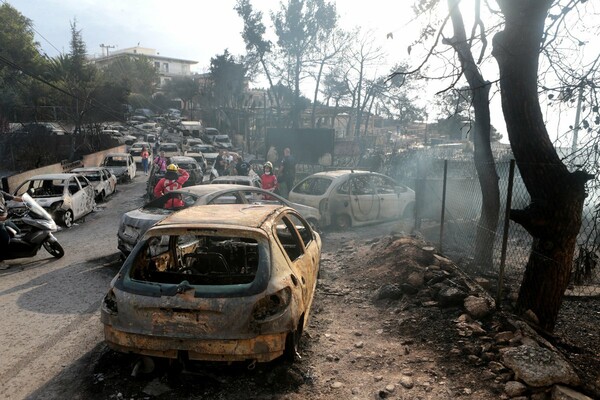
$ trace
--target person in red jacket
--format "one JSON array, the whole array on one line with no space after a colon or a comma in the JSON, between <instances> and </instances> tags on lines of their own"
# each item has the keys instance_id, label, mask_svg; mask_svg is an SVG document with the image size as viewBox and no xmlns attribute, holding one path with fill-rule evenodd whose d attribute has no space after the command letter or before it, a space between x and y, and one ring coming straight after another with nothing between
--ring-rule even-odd
<instances>
[{"instance_id":1,"label":"person in red jacket","mask_svg":"<svg viewBox=\"0 0 600 400\"><path fill-rule=\"evenodd\" d=\"M277 177L273 173L273 167L271 162L268 161L264 164L263 169L264 173L261 176L261 186L262 188L271 192L275 192L278 187ZM271 197L266 198L267 201Z\"/></svg>"},{"instance_id":2,"label":"person in red jacket","mask_svg":"<svg viewBox=\"0 0 600 400\"><path fill-rule=\"evenodd\" d=\"M179 168L174 163L167 166L165 177L159 180L153 191L155 197L157 198L170 192L176 190L181 189L186 181L189 179L189 174L184 168ZM164 205L165 209L179 208L184 206L185 204L180 196L174 196L166 201Z\"/></svg>"}]
</instances>

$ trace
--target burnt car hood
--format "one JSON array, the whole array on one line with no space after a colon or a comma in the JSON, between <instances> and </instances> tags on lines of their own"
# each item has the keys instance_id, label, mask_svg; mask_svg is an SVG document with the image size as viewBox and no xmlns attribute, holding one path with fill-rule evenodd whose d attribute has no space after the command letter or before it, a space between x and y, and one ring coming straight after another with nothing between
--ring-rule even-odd
<instances>
[{"instance_id":1,"label":"burnt car hood","mask_svg":"<svg viewBox=\"0 0 600 400\"><path fill-rule=\"evenodd\" d=\"M105 167L115 175L118 176L124 174L128 172L128 169L125 165L125 167L114 166L116 167L110 166L112 167Z\"/></svg>"},{"instance_id":2,"label":"burnt car hood","mask_svg":"<svg viewBox=\"0 0 600 400\"><path fill-rule=\"evenodd\" d=\"M32 196L38 204L44 208L50 208L51 205L59 201L63 201L63 196L59 196L45 197L47 196L40 197Z\"/></svg>"}]
</instances>

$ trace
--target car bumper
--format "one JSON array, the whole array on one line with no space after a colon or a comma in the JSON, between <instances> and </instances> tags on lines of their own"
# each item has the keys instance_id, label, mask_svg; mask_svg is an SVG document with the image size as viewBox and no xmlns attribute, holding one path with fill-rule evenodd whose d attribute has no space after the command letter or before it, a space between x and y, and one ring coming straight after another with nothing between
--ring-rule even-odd
<instances>
[{"instance_id":1,"label":"car bumper","mask_svg":"<svg viewBox=\"0 0 600 400\"><path fill-rule=\"evenodd\" d=\"M128 256L131 252L135 246L135 242L132 243L122 239L119 234L118 239L118 247L117 245L118 250L122 252L125 256Z\"/></svg>"},{"instance_id":2,"label":"car bumper","mask_svg":"<svg viewBox=\"0 0 600 400\"><path fill-rule=\"evenodd\" d=\"M176 359L180 351L186 351L190 360L209 361L238 361L255 360L259 362L270 362L284 353L286 338L286 332L260 335L252 338L236 339L195 339L171 337L162 337L122 332L109 325L104 325L105 340L108 346L114 350L121 352L157 357Z\"/></svg>"}]
</instances>

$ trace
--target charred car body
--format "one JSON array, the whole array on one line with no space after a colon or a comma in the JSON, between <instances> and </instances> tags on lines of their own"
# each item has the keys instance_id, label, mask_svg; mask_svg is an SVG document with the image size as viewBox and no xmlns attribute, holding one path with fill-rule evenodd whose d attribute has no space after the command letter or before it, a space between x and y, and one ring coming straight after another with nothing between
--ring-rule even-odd
<instances>
[{"instance_id":1,"label":"charred car body","mask_svg":"<svg viewBox=\"0 0 600 400\"><path fill-rule=\"evenodd\" d=\"M287 197L294 202L311 206L319 209L322 217L320 224L322 228L333 224L342 230L350 227L388 221L400 218L408 218L414 215L415 192L411 189L398 183L390 177L378 173L356 170L336 170L316 173L307 177L294 186Z\"/></svg>"},{"instance_id":2,"label":"charred car body","mask_svg":"<svg viewBox=\"0 0 600 400\"><path fill-rule=\"evenodd\" d=\"M276 195L271 194L260 188L254 188L243 185L221 184L213 184L211 185L200 185L188 187L173 191L153 200L139 208L125 213L122 217L118 232L118 248L124 256L128 255L143 236L146 231L156 223L176 211L193 206L221 204L273 204L289 206L295 209L308 221L311 226L316 228L320 215L315 208L290 202ZM181 207L167 207L175 197L179 199L184 203ZM268 200L265 199L268 194Z\"/></svg>"},{"instance_id":3,"label":"charred car body","mask_svg":"<svg viewBox=\"0 0 600 400\"><path fill-rule=\"evenodd\" d=\"M321 238L296 211L287 207L259 205L222 205L190 208L173 214L150 229L125 262L102 302L101 315L107 345L118 351L157 357L215 361L249 361L268 362L284 354L294 358L302 331L307 324L316 286L321 250Z\"/></svg>"},{"instance_id":4,"label":"charred car body","mask_svg":"<svg viewBox=\"0 0 600 400\"><path fill-rule=\"evenodd\" d=\"M24 182L15 190L14 194L18 196L27 192L41 206L46 209L55 221L63 226L70 227L74 221L94 211L95 205L95 193L94 188L87 178L79 174L71 173L62 173L60 174L49 174L33 176Z\"/></svg>"}]
</instances>

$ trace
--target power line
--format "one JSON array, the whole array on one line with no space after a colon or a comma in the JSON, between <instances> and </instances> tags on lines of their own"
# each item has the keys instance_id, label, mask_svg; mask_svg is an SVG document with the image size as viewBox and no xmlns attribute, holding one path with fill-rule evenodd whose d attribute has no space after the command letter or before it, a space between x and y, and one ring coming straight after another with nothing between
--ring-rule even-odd
<instances>
[{"instance_id":1,"label":"power line","mask_svg":"<svg viewBox=\"0 0 600 400\"><path fill-rule=\"evenodd\" d=\"M39 36L43 39L60 54L63 54L63 52L61 51L51 42L43 35L38 31L35 28L32 21L30 28ZM6 0L0 0L3 4L8 5L12 7Z\"/></svg>"}]
</instances>

